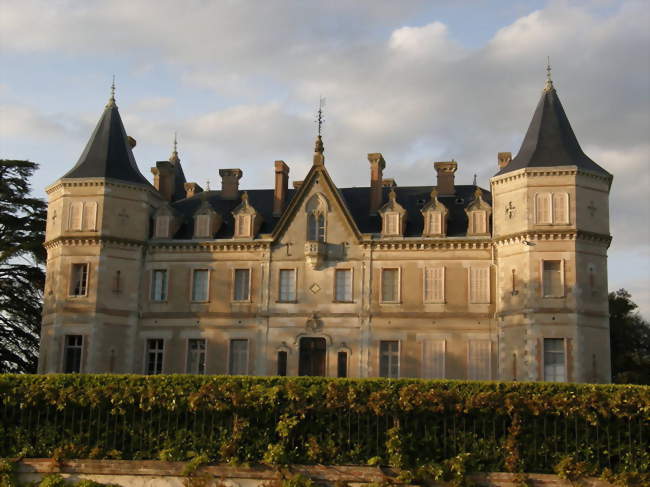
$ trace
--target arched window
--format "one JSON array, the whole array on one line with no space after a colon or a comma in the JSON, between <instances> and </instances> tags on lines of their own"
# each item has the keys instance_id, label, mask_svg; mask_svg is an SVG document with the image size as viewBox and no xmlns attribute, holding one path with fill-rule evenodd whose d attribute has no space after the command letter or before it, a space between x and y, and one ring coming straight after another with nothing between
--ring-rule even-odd
<instances>
[{"instance_id":1,"label":"arched window","mask_svg":"<svg viewBox=\"0 0 650 487\"><path fill-rule=\"evenodd\" d=\"M307 214L307 240L310 241L325 242L326 238L326 217L329 207L326 198L320 194L316 194L311 197L306 206Z\"/></svg>"}]
</instances>

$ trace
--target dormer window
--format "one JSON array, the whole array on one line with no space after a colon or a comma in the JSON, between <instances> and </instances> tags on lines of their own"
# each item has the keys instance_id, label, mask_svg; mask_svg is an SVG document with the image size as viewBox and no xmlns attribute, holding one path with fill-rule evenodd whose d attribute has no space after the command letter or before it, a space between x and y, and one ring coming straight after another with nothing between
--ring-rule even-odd
<instances>
[{"instance_id":1,"label":"dormer window","mask_svg":"<svg viewBox=\"0 0 650 487\"><path fill-rule=\"evenodd\" d=\"M166 215L160 215L155 218L155 225L154 236L157 238L170 238L171 220L172 216Z\"/></svg>"},{"instance_id":2,"label":"dormer window","mask_svg":"<svg viewBox=\"0 0 650 487\"><path fill-rule=\"evenodd\" d=\"M232 213L234 221L234 238L254 238L261 225L261 216L251 205L249 202L248 192L244 192L241 197L241 203L234 209Z\"/></svg>"},{"instance_id":3,"label":"dormer window","mask_svg":"<svg viewBox=\"0 0 650 487\"><path fill-rule=\"evenodd\" d=\"M421 211L424 221L423 236L436 236L440 237L446 235L446 219L448 212L447 208L437 200L437 191L435 188L431 193L430 201L423 207Z\"/></svg>"},{"instance_id":4,"label":"dormer window","mask_svg":"<svg viewBox=\"0 0 650 487\"><path fill-rule=\"evenodd\" d=\"M218 232L222 221L221 217L213 208L205 196L205 193L201 193L202 204L201 204L194 214L194 238L212 238L216 232Z\"/></svg>"},{"instance_id":5,"label":"dormer window","mask_svg":"<svg viewBox=\"0 0 650 487\"><path fill-rule=\"evenodd\" d=\"M468 218L468 224L467 235L482 236L488 236L490 231L489 224L489 218L491 214L491 207L483 198L483 194L481 189L477 187L474 194L474 200L469 204L465 210Z\"/></svg>"},{"instance_id":6,"label":"dormer window","mask_svg":"<svg viewBox=\"0 0 650 487\"><path fill-rule=\"evenodd\" d=\"M208 214L201 214L195 216L194 227L194 237L209 237L211 233L211 216Z\"/></svg>"},{"instance_id":7,"label":"dormer window","mask_svg":"<svg viewBox=\"0 0 650 487\"><path fill-rule=\"evenodd\" d=\"M405 228L406 215L406 211L396 200L396 195L394 190L392 187L389 193L389 201L378 211L382 218L382 236L391 237L402 236Z\"/></svg>"}]
</instances>

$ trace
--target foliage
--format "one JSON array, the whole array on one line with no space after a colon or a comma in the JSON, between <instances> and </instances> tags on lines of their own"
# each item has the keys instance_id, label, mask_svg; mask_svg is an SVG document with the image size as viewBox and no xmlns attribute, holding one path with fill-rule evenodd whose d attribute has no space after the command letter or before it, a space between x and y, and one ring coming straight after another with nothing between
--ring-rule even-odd
<instances>
[{"instance_id":1,"label":"foliage","mask_svg":"<svg viewBox=\"0 0 650 487\"><path fill-rule=\"evenodd\" d=\"M466 472L492 472L497 471L550 473L569 454L561 470L568 476L578 461L598 476L611 467L613 476L628 472L650 472L650 387L626 385L592 385L545 383L515 383L371 379L190 376L65 375L34 376L0 375L0 456L11 457L90 458L156 459L188 461L188 477L201 463L212 462L238 464L327 464L388 465L403 470L410 479L444 479L460 485L465 482Z\"/></svg>"},{"instance_id":2,"label":"foliage","mask_svg":"<svg viewBox=\"0 0 650 487\"><path fill-rule=\"evenodd\" d=\"M45 259L45 252L43 246L46 217L46 206L43 201L29 196L30 188L28 180L38 166L30 161L0 160L0 372L36 372L37 352L40 328L42 301L42 293L45 277L42 265Z\"/></svg>"},{"instance_id":3,"label":"foliage","mask_svg":"<svg viewBox=\"0 0 650 487\"><path fill-rule=\"evenodd\" d=\"M610 328L612 367L612 377L615 383L627 383L650 384L650 324L641 317L636 310L638 306L632 301L630 293L624 289L609 294Z\"/></svg>"}]
</instances>

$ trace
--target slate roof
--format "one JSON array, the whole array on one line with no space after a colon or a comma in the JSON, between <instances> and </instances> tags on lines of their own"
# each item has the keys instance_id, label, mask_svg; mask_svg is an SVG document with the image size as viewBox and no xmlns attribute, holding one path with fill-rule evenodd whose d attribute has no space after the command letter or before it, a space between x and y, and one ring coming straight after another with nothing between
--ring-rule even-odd
<instances>
[{"instance_id":1,"label":"slate roof","mask_svg":"<svg viewBox=\"0 0 650 487\"><path fill-rule=\"evenodd\" d=\"M107 105L94 130L82 154L75 166L62 177L66 178L87 178L98 177L115 179L127 182L152 186L140 172L127 139L126 133L117 107L112 98Z\"/></svg>"},{"instance_id":2,"label":"slate roof","mask_svg":"<svg viewBox=\"0 0 650 487\"><path fill-rule=\"evenodd\" d=\"M222 200L220 191L207 191L186 199L174 202L170 205L183 217L183 223L173 238L190 239L193 233L193 216L205 198L209 202L213 209L223 217L223 224L214 238L232 238L234 233L234 222L231 213L240 203L240 199ZM421 237L423 229L423 218L420 210L429 201L431 191L436 186L419 186L415 187L394 187L398 201L407 211L406 237ZM381 217L369 215L370 187L339 188L338 189L361 233L381 233ZM438 196L438 200L449 209L447 237L466 237L468 224L467 216L464 210L473 201L476 185L458 185L454 196ZM272 216L274 189L269 189L247 190L250 204L261 214L263 221L259 233L264 234L271 234L280 218ZM287 206L298 190L289 188L287 198ZM483 199L491 205L491 193L483 189ZM388 201L389 188L383 188L383 201Z\"/></svg>"},{"instance_id":3,"label":"slate roof","mask_svg":"<svg viewBox=\"0 0 650 487\"><path fill-rule=\"evenodd\" d=\"M496 176L527 167L547 167L573 165L583 169L609 175L607 171L590 159L582 150L574 133L555 89L549 80L537 105L528 130L518 153L507 166L499 171Z\"/></svg>"}]
</instances>

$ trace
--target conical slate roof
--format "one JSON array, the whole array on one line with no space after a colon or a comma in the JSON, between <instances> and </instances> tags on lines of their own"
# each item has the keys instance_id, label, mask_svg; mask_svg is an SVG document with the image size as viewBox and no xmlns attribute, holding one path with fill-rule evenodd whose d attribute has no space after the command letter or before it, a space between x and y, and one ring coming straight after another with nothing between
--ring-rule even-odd
<instances>
[{"instance_id":1,"label":"conical slate roof","mask_svg":"<svg viewBox=\"0 0 650 487\"><path fill-rule=\"evenodd\" d=\"M92 178L96 177L109 178L133 183L151 185L140 172L134 157L117 107L113 97L111 97L81 156L75 166L62 177L65 178Z\"/></svg>"},{"instance_id":2,"label":"conical slate roof","mask_svg":"<svg viewBox=\"0 0 650 487\"><path fill-rule=\"evenodd\" d=\"M540 99L525 137L518 153L507 166L500 170L497 175L503 174L527 167L548 167L574 165L579 168L604 174L610 174L588 157L582 150L579 144L552 83L549 79Z\"/></svg>"}]
</instances>

